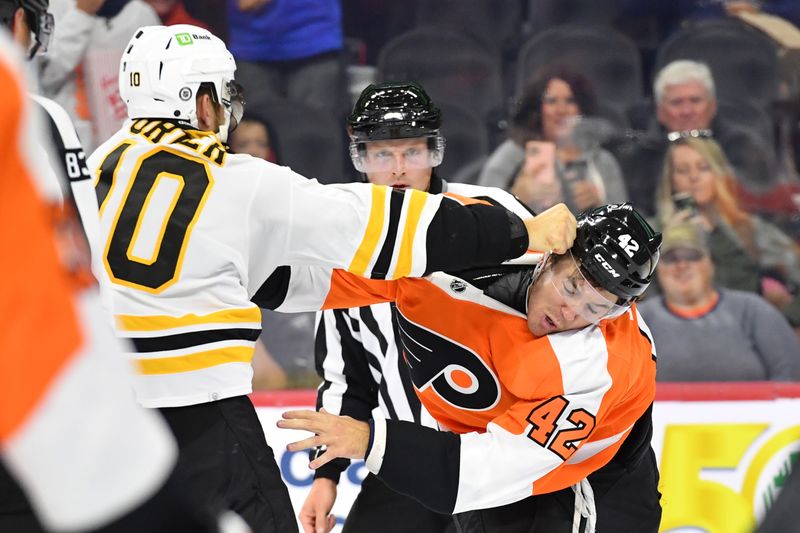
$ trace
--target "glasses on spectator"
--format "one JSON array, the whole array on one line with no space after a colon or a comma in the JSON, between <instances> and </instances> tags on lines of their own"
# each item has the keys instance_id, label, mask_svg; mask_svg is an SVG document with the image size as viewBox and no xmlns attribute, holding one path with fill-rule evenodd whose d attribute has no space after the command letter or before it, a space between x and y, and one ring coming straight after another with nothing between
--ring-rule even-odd
<instances>
[{"instance_id":1,"label":"glasses on spectator","mask_svg":"<svg viewBox=\"0 0 800 533\"><path fill-rule=\"evenodd\" d=\"M681 139L694 138L700 138L705 139L712 138L713 134L712 130L708 129L689 129L691 130L673 131L668 133L667 138L670 142L674 142Z\"/></svg>"},{"instance_id":2,"label":"glasses on spectator","mask_svg":"<svg viewBox=\"0 0 800 533\"><path fill-rule=\"evenodd\" d=\"M704 254L702 251L696 249L686 248L681 248L668 251L660 256L660 262L671 265L681 262L698 262L703 258Z\"/></svg>"}]
</instances>

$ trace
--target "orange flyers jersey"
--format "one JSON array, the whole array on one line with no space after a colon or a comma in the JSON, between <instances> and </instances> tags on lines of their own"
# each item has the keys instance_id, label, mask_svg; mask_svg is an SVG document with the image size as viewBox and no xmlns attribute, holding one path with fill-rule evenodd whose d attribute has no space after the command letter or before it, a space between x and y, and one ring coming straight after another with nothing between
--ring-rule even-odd
<instances>
[{"instance_id":1,"label":"orange flyers jersey","mask_svg":"<svg viewBox=\"0 0 800 533\"><path fill-rule=\"evenodd\" d=\"M13 61L12 44L0 31L0 85L4 88L0 106L3 127L0 133L0 247L6 254L0 264L0 445L3 462L25 490L39 519L50 530L83 530L97 527L145 500L163 482L175 461L176 450L168 429L155 413L140 408L129 393L131 373L104 315L90 275L88 253L74 213L62 211L59 197L49 194L46 161L30 149L45 138L32 120L32 108L17 73L21 70Z\"/></svg>"},{"instance_id":2,"label":"orange flyers jersey","mask_svg":"<svg viewBox=\"0 0 800 533\"><path fill-rule=\"evenodd\" d=\"M440 511L458 512L507 504L529 496L559 490L575 484L611 460L636 421L654 400L656 367L654 349L648 329L635 307L620 317L578 330L535 338L529 331L523 314L487 296L484 292L452 274L436 273L426 278L379 282L336 271L325 280L322 272L304 279L319 294L325 293L325 308L349 307L382 301L396 301L403 355L419 398L444 429L460 434L457 454L444 454L452 463L449 468L411 469L396 463L409 456L442 458L428 444L416 454L406 449L403 455L390 445L399 432L412 431L410 426L394 421L375 423L374 440L366 465L392 487L413 491L411 479L419 475L416 486L436 485L438 502L422 501ZM412 446L416 439L408 439L402 442Z\"/></svg>"}]
</instances>

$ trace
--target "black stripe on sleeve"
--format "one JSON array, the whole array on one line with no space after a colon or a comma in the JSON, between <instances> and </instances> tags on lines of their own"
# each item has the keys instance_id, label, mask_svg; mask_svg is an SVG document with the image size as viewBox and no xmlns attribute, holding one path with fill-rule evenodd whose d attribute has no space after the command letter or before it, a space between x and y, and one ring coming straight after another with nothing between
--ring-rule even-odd
<instances>
[{"instance_id":1,"label":"black stripe on sleeve","mask_svg":"<svg viewBox=\"0 0 800 533\"><path fill-rule=\"evenodd\" d=\"M46 121L50 135L51 143L55 153L48 151L48 155L51 160L51 165L57 165L65 178L72 182L82 181L91 178L86 164L85 155L69 118L65 111L53 101L39 97L33 97L32 102L39 107ZM64 139L68 135L70 139Z\"/></svg>"},{"instance_id":2,"label":"black stripe on sleeve","mask_svg":"<svg viewBox=\"0 0 800 533\"><path fill-rule=\"evenodd\" d=\"M356 419L366 421L371 417L372 410L378 405L377 398L377 386L372 378L368 362L369 355L363 344L352 336L348 326L349 318L347 310L335 311L337 332L339 332L343 362L343 372L347 386L342 398L341 414L351 416Z\"/></svg>"},{"instance_id":3,"label":"black stripe on sleeve","mask_svg":"<svg viewBox=\"0 0 800 533\"><path fill-rule=\"evenodd\" d=\"M273 310L279 307L284 301L288 292L288 289L291 276L291 268L288 266L281 266L276 269L259 288L250 300L261 308Z\"/></svg>"},{"instance_id":4,"label":"black stripe on sleeve","mask_svg":"<svg viewBox=\"0 0 800 533\"><path fill-rule=\"evenodd\" d=\"M428 227L426 251L427 255L426 273L437 271L451 271L498 264L505 260L518 257L524 253L528 244L527 230L521 219L504 208L482 204L472 204L463 206L451 199L445 197Z\"/></svg>"},{"instance_id":5,"label":"black stripe on sleeve","mask_svg":"<svg viewBox=\"0 0 800 533\"><path fill-rule=\"evenodd\" d=\"M374 315L370 306L360 307L359 310L360 319L370 332L377 338L382 352L385 357L388 347L388 343L386 337L381 330Z\"/></svg>"},{"instance_id":6,"label":"black stripe on sleeve","mask_svg":"<svg viewBox=\"0 0 800 533\"><path fill-rule=\"evenodd\" d=\"M390 418L395 419L399 419L394 403L394 399L390 393L385 376L383 365L386 360L388 348L388 343L386 338L378 323L370 306L359 308L359 316L365 327L369 331L375 336L378 341L381 351L381 360L374 354L365 350L369 364L380 372L381 378L378 384L378 393L383 400Z\"/></svg>"},{"instance_id":7,"label":"black stripe on sleeve","mask_svg":"<svg viewBox=\"0 0 800 533\"><path fill-rule=\"evenodd\" d=\"M396 238L404 200L405 194L403 190L391 189L389 223L387 233L381 250L370 277L374 279L385 279L394 253L394 246Z\"/></svg>"},{"instance_id":8,"label":"black stripe on sleeve","mask_svg":"<svg viewBox=\"0 0 800 533\"><path fill-rule=\"evenodd\" d=\"M350 416L359 420L369 420L373 408L377 406L377 385L374 381L367 361L368 356L362 344L350 333L348 310L325 310L321 318L315 341L315 369L324 382L318 390L317 407L322 407L323 398L331 394L330 390L332 383L326 379L324 365L329 359L336 358L346 384L346 390L342 393L340 414ZM340 347L340 350L330 350L326 336L326 328L332 323L325 324L325 316L333 317Z\"/></svg>"},{"instance_id":9,"label":"black stripe on sleeve","mask_svg":"<svg viewBox=\"0 0 800 533\"><path fill-rule=\"evenodd\" d=\"M414 418L414 423L421 423L421 412L422 408L421 403L417 395L406 363L404 359L402 344L400 341L399 328L396 305L391 302L392 312L392 326L399 357L397 359L397 372L400 378L409 406Z\"/></svg>"},{"instance_id":10,"label":"black stripe on sleeve","mask_svg":"<svg viewBox=\"0 0 800 533\"><path fill-rule=\"evenodd\" d=\"M645 338L650 345L651 347L651 351L654 345L653 340L648 336L646 332L639 328L639 331L641 335ZM652 350L651 357L653 361L657 361L657 358L654 352Z\"/></svg>"},{"instance_id":11,"label":"black stripe on sleeve","mask_svg":"<svg viewBox=\"0 0 800 533\"><path fill-rule=\"evenodd\" d=\"M348 325L351 321L347 310L326 310L321 313L315 341L315 367L319 376L324 380L318 389L317 400L317 410L323 406L323 398L332 394L331 390L332 382L325 379L324 362L330 358L339 357L346 386L341 399L341 415L347 415L359 420L368 420L372 410L377 404L377 397L363 346L358 340L351 335ZM349 460L340 458L332 461L315 471L315 478L326 478L338 481L340 474L350 464ZM325 317L333 317L341 349L341 356L328 349L325 322Z\"/></svg>"},{"instance_id":12,"label":"black stripe on sleeve","mask_svg":"<svg viewBox=\"0 0 800 533\"><path fill-rule=\"evenodd\" d=\"M129 338L137 351L142 353L173 350L192 347L210 343L231 340L237 340L256 341L261 331L260 329L231 328L231 329L208 330L156 337L142 338Z\"/></svg>"},{"instance_id":13,"label":"black stripe on sleeve","mask_svg":"<svg viewBox=\"0 0 800 533\"><path fill-rule=\"evenodd\" d=\"M323 396L331 386L331 382L324 380L324 371L323 364L327 356L326 328L325 321L325 314L334 312L336 311L326 311L317 313L318 321L317 329L315 334L314 349L314 361L316 373L323 380L318 389L316 404L317 411L322 407L322 400Z\"/></svg>"},{"instance_id":14,"label":"black stripe on sleeve","mask_svg":"<svg viewBox=\"0 0 800 533\"><path fill-rule=\"evenodd\" d=\"M460 436L449 432L442 432L407 421L387 420L386 450L378 477L394 490L412 497L427 507L439 513L452 514L456 501L460 475L459 469L460 459Z\"/></svg>"},{"instance_id":15,"label":"black stripe on sleeve","mask_svg":"<svg viewBox=\"0 0 800 533\"><path fill-rule=\"evenodd\" d=\"M41 116L45 119L50 135L50 140L52 146L61 157L61 161L64 161L64 155L66 151L66 148L57 126L52 116L49 112L46 107L36 100L31 100L37 105L41 112ZM68 176L62 164L62 170L64 170L64 177Z\"/></svg>"}]
</instances>

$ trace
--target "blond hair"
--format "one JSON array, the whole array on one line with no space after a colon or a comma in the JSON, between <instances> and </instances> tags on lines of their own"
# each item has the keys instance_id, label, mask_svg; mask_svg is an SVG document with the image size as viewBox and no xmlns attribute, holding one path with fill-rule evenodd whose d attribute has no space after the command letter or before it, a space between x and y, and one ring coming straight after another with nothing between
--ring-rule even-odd
<instances>
[{"instance_id":1,"label":"blond hair","mask_svg":"<svg viewBox=\"0 0 800 533\"><path fill-rule=\"evenodd\" d=\"M719 144L714 139L689 137L680 139L671 143L665 156L661 178L656 191L656 207L659 220L663 227L669 223L676 211L673 200L674 191L672 177L674 172L673 155L678 146L687 146L695 150L708 164L714 177L714 197L712 201L712 210L728 225L735 231L751 254L757 255L757 249L754 238L754 222L751 216L739 206L736 196L736 183L732 167Z\"/></svg>"}]
</instances>

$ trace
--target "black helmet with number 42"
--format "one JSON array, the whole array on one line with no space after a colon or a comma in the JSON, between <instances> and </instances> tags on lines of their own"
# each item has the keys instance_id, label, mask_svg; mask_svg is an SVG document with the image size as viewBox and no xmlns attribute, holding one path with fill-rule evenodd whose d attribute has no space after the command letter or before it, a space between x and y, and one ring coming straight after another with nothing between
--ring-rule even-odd
<instances>
[{"instance_id":1,"label":"black helmet with number 42","mask_svg":"<svg viewBox=\"0 0 800 533\"><path fill-rule=\"evenodd\" d=\"M443 158L445 143L444 138L440 135L441 113L421 86L413 82L387 82L378 84L371 84L363 90L355 105L354 110L347 120L347 130L351 139L350 153L354 166L361 172L368 172L363 158L365 151L364 144L368 142L415 138L428 138L429 158L424 165L432 167L439 166Z\"/></svg>"},{"instance_id":2,"label":"black helmet with number 42","mask_svg":"<svg viewBox=\"0 0 800 533\"><path fill-rule=\"evenodd\" d=\"M627 304L640 296L649 286L659 258L659 250L662 238L629 203L604 205L584 212L577 216L578 225L576 238L571 249L572 255L580 264L580 268L586 277L620 298L620 304Z\"/></svg>"}]
</instances>

